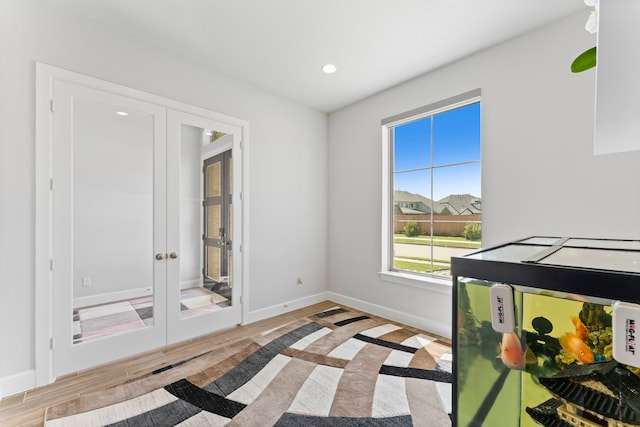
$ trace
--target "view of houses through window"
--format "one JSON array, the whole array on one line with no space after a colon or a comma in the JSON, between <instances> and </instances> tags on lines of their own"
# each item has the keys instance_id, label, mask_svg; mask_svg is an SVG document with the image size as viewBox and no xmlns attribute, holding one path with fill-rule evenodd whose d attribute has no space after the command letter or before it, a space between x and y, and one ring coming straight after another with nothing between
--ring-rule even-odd
<instances>
[{"instance_id":1,"label":"view of houses through window","mask_svg":"<svg viewBox=\"0 0 640 427\"><path fill-rule=\"evenodd\" d=\"M389 127L391 147L392 211L392 245L390 264L391 270L423 274L445 276L450 275L450 258L480 247L482 231L482 214L480 156L480 103L478 97L404 119L398 124Z\"/></svg>"}]
</instances>

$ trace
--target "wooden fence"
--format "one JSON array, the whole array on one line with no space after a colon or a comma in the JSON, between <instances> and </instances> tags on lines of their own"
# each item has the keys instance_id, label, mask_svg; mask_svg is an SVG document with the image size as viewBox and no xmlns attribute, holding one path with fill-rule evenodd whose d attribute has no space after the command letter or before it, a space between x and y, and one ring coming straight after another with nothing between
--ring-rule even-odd
<instances>
[{"instance_id":1,"label":"wooden fence","mask_svg":"<svg viewBox=\"0 0 640 427\"><path fill-rule=\"evenodd\" d=\"M481 214L473 214L471 215L433 215L433 234L445 236L462 236L465 225L472 222L481 223ZM403 233L405 225L409 222L417 222L420 234L431 234L431 215L394 215L394 233Z\"/></svg>"}]
</instances>

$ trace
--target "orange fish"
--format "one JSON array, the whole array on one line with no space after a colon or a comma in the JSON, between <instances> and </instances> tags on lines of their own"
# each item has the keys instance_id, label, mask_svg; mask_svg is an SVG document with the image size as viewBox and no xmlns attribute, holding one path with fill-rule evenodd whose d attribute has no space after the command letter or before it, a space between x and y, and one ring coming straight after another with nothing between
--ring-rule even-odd
<instances>
[{"instance_id":1,"label":"orange fish","mask_svg":"<svg viewBox=\"0 0 640 427\"><path fill-rule=\"evenodd\" d=\"M581 363L585 364L594 363L594 356L593 352L589 349L582 339L581 339L575 334L567 333L563 336L559 337L559 342L563 349L568 353L572 355L575 359Z\"/></svg>"},{"instance_id":2,"label":"orange fish","mask_svg":"<svg viewBox=\"0 0 640 427\"><path fill-rule=\"evenodd\" d=\"M587 341L589 337L589 333L586 327L580 319L576 316L575 316L571 318L571 319L575 327L577 336L584 341Z\"/></svg>"},{"instance_id":3,"label":"orange fish","mask_svg":"<svg viewBox=\"0 0 640 427\"><path fill-rule=\"evenodd\" d=\"M524 370L526 365L529 364L537 363L537 358L527 345L524 350L523 350L520 340L514 332L508 333L503 333L499 356L506 367L510 369L520 370Z\"/></svg>"}]
</instances>

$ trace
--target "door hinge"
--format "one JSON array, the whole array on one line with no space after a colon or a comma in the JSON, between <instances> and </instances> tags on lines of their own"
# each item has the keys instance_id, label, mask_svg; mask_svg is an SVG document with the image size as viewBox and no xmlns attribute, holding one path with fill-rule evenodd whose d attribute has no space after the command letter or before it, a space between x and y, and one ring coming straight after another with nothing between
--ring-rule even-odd
<instances>
[{"instance_id":1,"label":"door hinge","mask_svg":"<svg viewBox=\"0 0 640 427\"><path fill-rule=\"evenodd\" d=\"M51 98L50 103L50 110L53 114L54 110L54 102Z\"/></svg>"},{"instance_id":2,"label":"door hinge","mask_svg":"<svg viewBox=\"0 0 640 427\"><path fill-rule=\"evenodd\" d=\"M239 195L240 200L243 201L243 192L240 192Z\"/></svg>"},{"instance_id":3,"label":"door hinge","mask_svg":"<svg viewBox=\"0 0 640 427\"><path fill-rule=\"evenodd\" d=\"M243 245L241 244L240 243L239 248L240 253L243 253Z\"/></svg>"},{"instance_id":4,"label":"door hinge","mask_svg":"<svg viewBox=\"0 0 640 427\"><path fill-rule=\"evenodd\" d=\"M244 140L240 140L240 144L238 145L240 145L240 149L243 149L244 147Z\"/></svg>"},{"instance_id":5,"label":"door hinge","mask_svg":"<svg viewBox=\"0 0 640 427\"><path fill-rule=\"evenodd\" d=\"M243 298L241 294L239 297L239 301L241 305L243 302Z\"/></svg>"},{"instance_id":6,"label":"door hinge","mask_svg":"<svg viewBox=\"0 0 640 427\"><path fill-rule=\"evenodd\" d=\"M54 179L52 178L50 178L50 191L54 191Z\"/></svg>"},{"instance_id":7,"label":"door hinge","mask_svg":"<svg viewBox=\"0 0 640 427\"><path fill-rule=\"evenodd\" d=\"M50 271L54 271L54 260L52 259L50 259Z\"/></svg>"},{"instance_id":8,"label":"door hinge","mask_svg":"<svg viewBox=\"0 0 640 427\"><path fill-rule=\"evenodd\" d=\"M55 347L55 339L56 338L52 337L50 339L50 350L53 350Z\"/></svg>"}]
</instances>

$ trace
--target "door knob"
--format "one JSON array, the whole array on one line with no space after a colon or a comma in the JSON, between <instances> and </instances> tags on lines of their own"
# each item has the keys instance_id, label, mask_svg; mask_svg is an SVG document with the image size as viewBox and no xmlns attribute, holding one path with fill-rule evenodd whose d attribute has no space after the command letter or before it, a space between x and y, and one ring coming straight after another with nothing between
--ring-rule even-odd
<instances>
[{"instance_id":1,"label":"door knob","mask_svg":"<svg viewBox=\"0 0 640 427\"><path fill-rule=\"evenodd\" d=\"M174 252L173 252L169 254L169 257L172 259L176 259L178 258L178 254Z\"/></svg>"},{"instance_id":2,"label":"door knob","mask_svg":"<svg viewBox=\"0 0 640 427\"><path fill-rule=\"evenodd\" d=\"M163 260L165 256L161 253L157 253L155 256L155 259L158 260Z\"/></svg>"}]
</instances>

